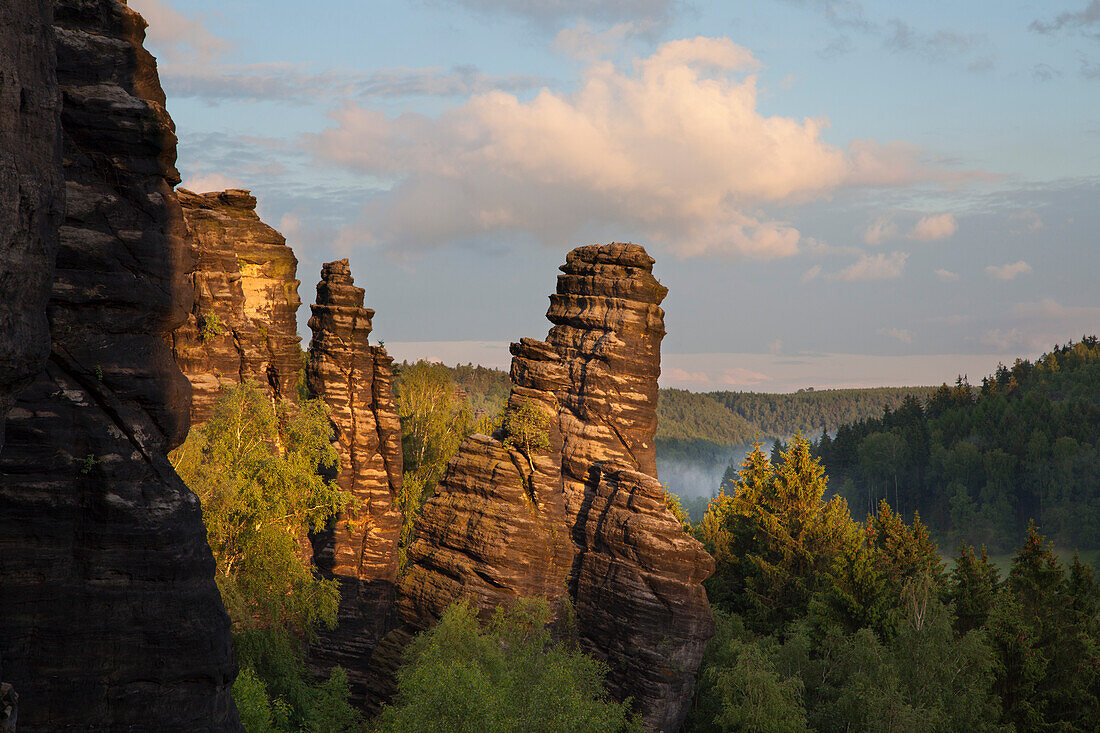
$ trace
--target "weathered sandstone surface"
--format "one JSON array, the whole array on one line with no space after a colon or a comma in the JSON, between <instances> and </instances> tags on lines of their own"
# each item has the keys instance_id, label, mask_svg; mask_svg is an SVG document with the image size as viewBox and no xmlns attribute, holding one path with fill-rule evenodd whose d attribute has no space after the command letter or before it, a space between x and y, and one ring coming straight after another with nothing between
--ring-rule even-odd
<instances>
[{"instance_id":1,"label":"weathered sandstone surface","mask_svg":"<svg viewBox=\"0 0 1100 733\"><path fill-rule=\"evenodd\" d=\"M409 549L410 568L399 586L398 605L405 627L392 633L374 653L379 667L392 666L393 648L412 631L428 627L454 599L466 598L485 611L520 596L541 596L553 602L569 593L576 610L577 635L586 650L609 663L608 688L620 699L631 697L650 731L676 731L690 706L695 674L714 626L702 581L714 571L714 562L666 508L655 465L656 400L664 324L660 303L667 292L652 275L653 261L640 245L612 244L577 248L568 255L547 315L553 326L545 343L526 339L512 346L512 391L507 410L514 411L530 400L551 417L549 451L530 457L504 445L505 434L470 437L449 466L436 494L425 503L417 524L417 539Z\"/></svg>"},{"instance_id":2,"label":"weathered sandstone surface","mask_svg":"<svg viewBox=\"0 0 1100 733\"><path fill-rule=\"evenodd\" d=\"M229 690L235 672L227 618L213 580L214 567L196 498L177 477L164 455L184 438L189 420L190 386L174 362L165 337L184 321L192 303L184 220L172 187L177 181L174 126L165 109L154 60L142 47L145 22L118 0L58 0L55 5L57 78L61 94L66 204L48 310L52 340L47 365L14 401L0 463L0 647L5 679L19 692L20 731L89 730L239 730Z\"/></svg>"},{"instance_id":3,"label":"weathered sandstone surface","mask_svg":"<svg viewBox=\"0 0 1100 733\"><path fill-rule=\"evenodd\" d=\"M252 379L275 398L295 401L298 378L302 366L295 314L301 302L298 296L297 260L281 234L261 221L256 212L256 199L245 189L198 194L182 189L177 192L190 233L188 239L196 268L190 276L196 299L185 323L172 333L172 347L178 364L193 386L191 418L196 425L209 418L221 387Z\"/></svg>"},{"instance_id":4,"label":"weathered sandstone surface","mask_svg":"<svg viewBox=\"0 0 1100 733\"><path fill-rule=\"evenodd\" d=\"M46 311L63 207L63 190L59 120L60 100L56 82L53 31L53 3L49 0L6 0L0 7L0 451L4 443L4 423L13 393L42 368L50 348Z\"/></svg>"},{"instance_id":5,"label":"weathered sandstone surface","mask_svg":"<svg viewBox=\"0 0 1100 733\"><path fill-rule=\"evenodd\" d=\"M309 325L313 332L306 378L310 393L327 403L336 432L336 446L340 459L339 486L352 494L355 504L328 530L313 538L314 560L323 573L340 581L341 597L336 631L324 633L311 650L311 662L321 670L340 664L348 671L353 701L361 703L368 692L364 675L370 653L380 638L396 624L393 605L402 517L396 503L402 484L401 428L393 392L393 362L382 347L368 344L374 311L364 307L364 289L355 286L347 259L324 264Z\"/></svg>"}]
</instances>

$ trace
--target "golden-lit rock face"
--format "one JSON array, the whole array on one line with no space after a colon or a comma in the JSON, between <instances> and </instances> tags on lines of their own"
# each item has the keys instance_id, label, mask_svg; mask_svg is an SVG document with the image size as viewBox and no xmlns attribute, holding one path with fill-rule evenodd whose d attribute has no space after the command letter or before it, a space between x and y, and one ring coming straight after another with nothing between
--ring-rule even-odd
<instances>
[{"instance_id":1,"label":"golden-lit rock face","mask_svg":"<svg viewBox=\"0 0 1100 733\"><path fill-rule=\"evenodd\" d=\"M165 453L184 439L189 424L190 386L174 362L166 339L185 319L192 302L184 219L174 191L176 140L153 59L143 48L145 22L118 0L57 0L53 5L57 84L60 90L65 204L48 307L51 336L45 368L17 395L10 413L0 464L0 646L4 677L20 694L20 730L240 730L230 693L235 670L227 618L214 579L214 568L198 501L172 470ZM41 4L15 0L29 20L42 12ZM27 104L43 104L49 90L30 89ZM0 37L26 28L1 22Z\"/></svg>"},{"instance_id":2,"label":"golden-lit rock face","mask_svg":"<svg viewBox=\"0 0 1100 733\"><path fill-rule=\"evenodd\" d=\"M503 442L505 435L470 437L449 466L436 494L424 504L397 601L406 629L394 632L391 639L407 638L409 629L426 628L453 601L466 597L487 615L498 605L520 597L544 596L557 609L568 594L576 610L577 635L586 650L609 663L609 688L621 699L631 697L650 730L675 730L686 716L702 651L715 626L701 582L715 570L713 561L665 506L655 464L656 410L665 289L652 275L653 260L640 245L617 244L581 247L568 254L547 317L554 324L545 342L526 339L512 346L512 391L507 408L510 413L532 402L550 418L549 449L530 457ZM387 659L393 656L390 642L379 647Z\"/></svg>"},{"instance_id":3,"label":"golden-lit rock face","mask_svg":"<svg viewBox=\"0 0 1100 733\"><path fill-rule=\"evenodd\" d=\"M329 530L313 537L314 560L322 571L340 581L341 597L338 629L323 634L311 650L311 662L321 670L340 664L347 670L354 702L361 702L366 693L364 675L370 650L394 624L392 608L402 517L395 503L402 484L401 428L393 392L393 362L382 347L368 344L374 311L363 307L365 291L355 286L347 259L324 264L309 325L313 332L307 374L309 390L328 405L335 429L340 465L338 484L355 497L356 506L341 516Z\"/></svg>"},{"instance_id":4,"label":"golden-lit rock face","mask_svg":"<svg viewBox=\"0 0 1100 733\"><path fill-rule=\"evenodd\" d=\"M178 195L189 230L188 240L195 270L190 275L196 299L186 322L171 334L174 357L193 386L191 418L195 425L209 418L221 387L252 379L273 397L295 401L298 378L302 368L296 314L301 302L298 295L297 261L283 235L261 221L256 212L256 199L245 189L198 194L180 188Z\"/></svg>"}]
</instances>

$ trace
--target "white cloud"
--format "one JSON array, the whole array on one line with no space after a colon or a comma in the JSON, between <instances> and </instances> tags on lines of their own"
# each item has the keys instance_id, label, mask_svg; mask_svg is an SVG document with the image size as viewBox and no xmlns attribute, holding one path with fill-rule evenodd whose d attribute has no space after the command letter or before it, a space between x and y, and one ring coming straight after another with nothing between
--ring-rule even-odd
<instances>
[{"instance_id":1,"label":"white cloud","mask_svg":"<svg viewBox=\"0 0 1100 733\"><path fill-rule=\"evenodd\" d=\"M944 269L935 269L935 274L940 281L947 282L957 281L960 277L957 273Z\"/></svg>"},{"instance_id":2,"label":"white cloud","mask_svg":"<svg viewBox=\"0 0 1100 733\"><path fill-rule=\"evenodd\" d=\"M989 266L985 268L987 275L993 279L1006 280L1013 280L1018 276L1032 271L1032 267L1024 261L1020 261L999 266Z\"/></svg>"},{"instance_id":3,"label":"white cloud","mask_svg":"<svg viewBox=\"0 0 1100 733\"><path fill-rule=\"evenodd\" d=\"M178 63L208 62L231 47L229 41L216 35L209 30L201 17L190 17L179 12L166 0L129 0L128 6L142 15L147 22L146 45L161 56L163 62Z\"/></svg>"},{"instance_id":4,"label":"white cloud","mask_svg":"<svg viewBox=\"0 0 1100 733\"><path fill-rule=\"evenodd\" d=\"M656 24L651 21L629 21L615 24L609 28L598 30L582 20L576 25L563 29L557 33L553 45L558 51L571 58L588 62L592 62L612 56L630 39L645 35L655 30Z\"/></svg>"},{"instance_id":5,"label":"white cloud","mask_svg":"<svg viewBox=\"0 0 1100 733\"><path fill-rule=\"evenodd\" d=\"M371 109L350 105L332 113L335 126L306 140L319 158L392 183L392 189L366 205L360 223L342 232L345 244L376 244L397 252L492 234L525 234L554 245L580 238L611 236L653 243L682 256L715 255L767 258L790 256L799 250L800 231L758 210L768 202L795 202L821 196L847 185L895 185L925 178L944 180L972 175L925 170L914 147L857 140L846 151L822 141L823 120L766 116L757 111L756 60L749 51L724 38L695 38L663 43L651 56L635 59L631 71L606 61L589 63L578 89L568 94L544 89L528 102L500 90L479 94L433 118L409 113L393 119Z\"/></svg>"},{"instance_id":6,"label":"white cloud","mask_svg":"<svg viewBox=\"0 0 1100 733\"><path fill-rule=\"evenodd\" d=\"M931 241L951 237L957 230L957 223L954 216L948 212L943 214L922 216L907 236L911 239L921 241Z\"/></svg>"},{"instance_id":7,"label":"white cloud","mask_svg":"<svg viewBox=\"0 0 1100 733\"><path fill-rule=\"evenodd\" d=\"M248 188L238 179L218 173L193 175L180 184L180 188L184 188L197 193L203 193L233 189Z\"/></svg>"},{"instance_id":8,"label":"white cloud","mask_svg":"<svg viewBox=\"0 0 1100 733\"><path fill-rule=\"evenodd\" d=\"M823 269L821 265L814 265L803 273L800 279L802 283L807 283L817 278L821 273Z\"/></svg>"},{"instance_id":9,"label":"white cloud","mask_svg":"<svg viewBox=\"0 0 1100 733\"><path fill-rule=\"evenodd\" d=\"M768 352L774 355L782 354L783 346L783 342L781 339L777 339L768 345Z\"/></svg>"},{"instance_id":10,"label":"white cloud","mask_svg":"<svg viewBox=\"0 0 1100 733\"><path fill-rule=\"evenodd\" d=\"M874 246L878 245L887 240L897 236L898 230L897 225L890 216L882 216L877 219L871 224L867 228L864 232L863 239L866 244Z\"/></svg>"},{"instance_id":11,"label":"white cloud","mask_svg":"<svg viewBox=\"0 0 1100 733\"><path fill-rule=\"evenodd\" d=\"M855 263L837 273L829 275L829 279L847 281L863 281L893 279L900 277L903 272L909 253L899 252L894 252L889 254L864 255Z\"/></svg>"},{"instance_id":12,"label":"white cloud","mask_svg":"<svg viewBox=\"0 0 1100 733\"><path fill-rule=\"evenodd\" d=\"M893 328L887 329L879 329L875 332L879 335L895 339L903 343L908 344L912 342L912 335L907 329Z\"/></svg>"}]
</instances>

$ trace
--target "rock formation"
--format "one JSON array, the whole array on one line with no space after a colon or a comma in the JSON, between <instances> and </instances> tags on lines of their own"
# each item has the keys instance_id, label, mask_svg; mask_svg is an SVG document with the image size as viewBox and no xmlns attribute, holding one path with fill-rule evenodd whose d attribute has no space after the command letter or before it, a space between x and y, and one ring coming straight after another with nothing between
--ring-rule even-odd
<instances>
[{"instance_id":1,"label":"rock formation","mask_svg":"<svg viewBox=\"0 0 1100 733\"><path fill-rule=\"evenodd\" d=\"M4 443L4 423L13 393L41 369L50 350L46 311L63 207L59 119L60 101L56 82L51 0L6 0L0 7L0 451Z\"/></svg>"},{"instance_id":2,"label":"rock formation","mask_svg":"<svg viewBox=\"0 0 1100 733\"><path fill-rule=\"evenodd\" d=\"M339 580L341 593L337 630L322 635L311 651L312 664L323 670L340 663L348 672L353 701L361 703L367 693L364 671L369 654L379 639L394 625L393 604L402 516L395 503L402 486L401 429L393 393L393 362L382 347L368 344L374 311L363 307L365 291L355 286L347 259L324 264L309 325L313 332L307 374L309 391L328 405L335 429L340 465L338 485L352 494L355 504L327 531L314 538L314 559L322 572Z\"/></svg>"},{"instance_id":3,"label":"rock formation","mask_svg":"<svg viewBox=\"0 0 1100 733\"><path fill-rule=\"evenodd\" d=\"M713 633L713 619L701 582L715 570L713 561L664 505L663 489L656 479L655 448L657 383L664 326L660 303L667 291L652 275L653 261L639 245L613 244L578 248L568 255L547 315L553 326L545 343L526 339L513 345L511 414L531 400L550 417L549 450L530 459L503 444L507 433L469 438L449 466L436 494L425 503L417 523L417 539L409 549L410 568L401 583L398 604L405 627L392 633L375 651L375 665L392 669L396 646L414 630L426 628L453 601L464 596L485 611L519 596L541 596L554 601L569 592L576 609L577 632L585 649L609 664L608 688L620 699L631 697L650 731L676 731L686 715L705 643Z\"/></svg>"},{"instance_id":4,"label":"rock formation","mask_svg":"<svg viewBox=\"0 0 1100 733\"><path fill-rule=\"evenodd\" d=\"M192 299L183 215L171 187L177 182L174 127L165 109L154 60L143 48L145 21L118 0L57 0L55 7L57 78L63 101L61 117L66 204L48 310L52 342L46 366L17 397L8 419L8 438L0 457L0 644L5 677L19 693L20 730L239 730L229 690L235 673L227 618L213 580L214 566L196 498L177 477L164 454L187 433L191 388L173 360L165 338L186 319Z\"/></svg>"},{"instance_id":5,"label":"rock formation","mask_svg":"<svg viewBox=\"0 0 1100 733\"><path fill-rule=\"evenodd\" d=\"M191 418L196 425L210 417L220 387L252 379L276 398L296 399L297 380L302 367L295 315L300 304L296 277L297 260L281 234L261 221L255 211L256 199L243 189L199 194L182 189L177 192L190 233L189 241L195 269L191 276L196 301L185 323L171 334L174 356L193 387Z\"/></svg>"},{"instance_id":6,"label":"rock formation","mask_svg":"<svg viewBox=\"0 0 1100 733\"><path fill-rule=\"evenodd\" d=\"M516 411L525 403L535 406L548 417L549 451L526 456L519 446L505 446L503 433L494 438L476 434L464 442L457 457L452 460L433 497L426 502L418 520L416 540L408 548L409 569L402 580L399 606L403 620L417 628L427 628L453 602L463 597L472 600L488 616L497 606L522 598L542 597L553 603L566 594L573 555L561 479L561 433L557 425L558 403L557 392L567 388L566 371L558 354L545 342L526 339L512 346L512 389L507 410Z\"/></svg>"}]
</instances>

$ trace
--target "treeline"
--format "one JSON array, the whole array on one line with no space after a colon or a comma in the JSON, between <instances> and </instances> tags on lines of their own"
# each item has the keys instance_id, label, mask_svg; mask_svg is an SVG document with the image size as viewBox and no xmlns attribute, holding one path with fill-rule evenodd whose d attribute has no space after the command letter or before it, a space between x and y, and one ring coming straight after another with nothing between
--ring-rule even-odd
<instances>
[{"instance_id":1,"label":"treeline","mask_svg":"<svg viewBox=\"0 0 1100 733\"><path fill-rule=\"evenodd\" d=\"M987 555L964 545L949 573L927 528L917 518L909 526L883 501L865 523L854 522L843 497L829 496L827 476L807 441L797 436L775 463L759 448L748 456L729 493L716 497L695 532L717 561L717 571L706 583L719 631L708 645L686 729L693 732L744 731L1095 731L1100 715L1100 594L1091 569L1076 558L1065 566L1034 527L1029 528L1004 580Z\"/></svg>"},{"instance_id":2,"label":"treeline","mask_svg":"<svg viewBox=\"0 0 1100 733\"><path fill-rule=\"evenodd\" d=\"M936 535L952 545L964 540L1003 553L1011 548L1032 519L1061 547L1100 548L1100 344L1094 336L1078 342L1058 347L1034 362L1019 360L1011 367L1001 366L976 387L961 378L953 385L936 388L923 402L913 397L875 417L840 426L834 438L824 435L814 447L832 477L834 489L863 514L884 499L908 515L917 510Z\"/></svg>"}]
</instances>

